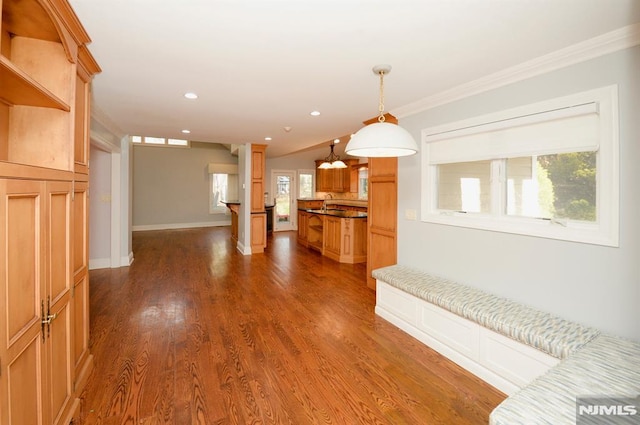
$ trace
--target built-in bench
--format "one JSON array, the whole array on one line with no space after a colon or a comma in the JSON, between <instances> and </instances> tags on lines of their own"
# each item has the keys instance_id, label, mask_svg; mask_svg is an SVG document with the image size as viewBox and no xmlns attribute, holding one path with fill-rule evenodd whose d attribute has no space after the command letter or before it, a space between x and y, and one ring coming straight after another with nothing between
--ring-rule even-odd
<instances>
[{"instance_id":1,"label":"built-in bench","mask_svg":"<svg viewBox=\"0 0 640 425\"><path fill-rule=\"evenodd\" d=\"M543 424L575 424L577 416L576 397L596 397L635 398L636 410L640 391L640 344L614 336L602 334L596 338L515 394L505 399L490 415L490 425ZM633 422L614 422L617 423L637 423L638 415ZM585 421L581 423L615 423L613 422L589 422Z\"/></svg>"},{"instance_id":2,"label":"built-in bench","mask_svg":"<svg viewBox=\"0 0 640 425\"><path fill-rule=\"evenodd\" d=\"M575 422L575 396L586 391L599 391L603 394L619 394L637 393L640 380L635 379L635 386L628 381L639 373L640 344L601 334L599 330L578 324L481 290L399 265L373 270L373 277L377 279L376 300L376 313L496 387L510 396L492 412L491 423L495 425L525 423L564 423L546 418L571 418L570 424ZM621 359L619 375L610 373L607 358L611 356L617 356ZM604 391L607 385L619 392ZM570 384L575 378L572 373L583 377ZM564 394L551 394L558 390ZM536 417L545 419L536 422ZM633 373L628 370L635 366Z\"/></svg>"}]
</instances>

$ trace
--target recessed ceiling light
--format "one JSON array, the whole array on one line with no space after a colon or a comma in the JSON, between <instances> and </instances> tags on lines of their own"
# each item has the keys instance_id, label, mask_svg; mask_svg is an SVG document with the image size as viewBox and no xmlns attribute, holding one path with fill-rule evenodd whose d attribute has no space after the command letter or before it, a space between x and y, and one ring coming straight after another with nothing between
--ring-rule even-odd
<instances>
[{"instance_id":1,"label":"recessed ceiling light","mask_svg":"<svg viewBox=\"0 0 640 425\"><path fill-rule=\"evenodd\" d=\"M270 137L265 137L264 140L266 141L270 141L273 139Z\"/></svg>"},{"instance_id":2,"label":"recessed ceiling light","mask_svg":"<svg viewBox=\"0 0 640 425\"><path fill-rule=\"evenodd\" d=\"M185 134L190 134L191 132L191 131L187 129L183 129L181 132Z\"/></svg>"},{"instance_id":3,"label":"recessed ceiling light","mask_svg":"<svg viewBox=\"0 0 640 425\"><path fill-rule=\"evenodd\" d=\"M340 139L334 139L334 144L336 144L340 143Z\"/></svg>"},{"instance_id":4,"label":"recessed ceiling light","mask_svg":"<svg viewBox=\"0 0 640 425\"><path fill-rule=\"evenodd\" d=\"M319 111L315 111L315 110L311 112L310 111L310 115L315 116L319 116L320 114L320 112Z\"/></svg>"},{"instance_id":5,"label":"recessed ceiling light","mask_svg":"<svg viewBox=\"0 0 640 425\"><path fill-rule=\"evenodd\" d=\"M199 96L195 93L191 92L188 92L184 94L184 97L188 99L197 99L198 97Z\"/></svg>"}]
</instances>

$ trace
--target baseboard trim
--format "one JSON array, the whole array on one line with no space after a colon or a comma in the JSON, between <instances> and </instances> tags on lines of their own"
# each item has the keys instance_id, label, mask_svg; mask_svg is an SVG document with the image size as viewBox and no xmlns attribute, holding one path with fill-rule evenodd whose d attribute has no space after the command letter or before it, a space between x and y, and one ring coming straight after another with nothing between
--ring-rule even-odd
<instances>
[{"instance_id":1,"label":"baseboard trim","mask_svg":"<svg viewBox=\"0 0 640 425\"><path fill-rule=\"evenodd\" d=\"M195 228L206 227L214 227L231 226L231 220L224 220L226 221L207 222L185 223L168 223L164 224L142 225L136 225L132 226L132 231L168 230L181 229Z\"/></svg>"},{"instance_id":2,"label":"baseboard trim","mask_svg":"<svg viewBox=\"0 0 640 425\"><path fill-rule=\"evenodd\" d=\"M111 259L109 258L100 258L96 259L89 259L89 270L102 269L107 268L111 268Z\"/></svg>"}]
</instances>

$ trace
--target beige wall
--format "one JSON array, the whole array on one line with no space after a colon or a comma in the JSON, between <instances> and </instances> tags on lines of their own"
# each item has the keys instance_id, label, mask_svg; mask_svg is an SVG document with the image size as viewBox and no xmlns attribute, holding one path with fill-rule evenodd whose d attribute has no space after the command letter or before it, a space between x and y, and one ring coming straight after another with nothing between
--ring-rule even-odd
<instances>
[{"instance_id":1,"label":"beige wall","mask_svg":"<svg viewBox=\"0 0 640 425\"><path fill-rule=\"evenodd\" d=\"M192 142L191 148L171 148L134 145L133 154L133 230L209 226L230 224L230 216L226 214L209 214L209 183L208 164L212 162L238 164L238 158L230 154L229 150L222 145L216 144Z\"/></svg>"}]
</instances>

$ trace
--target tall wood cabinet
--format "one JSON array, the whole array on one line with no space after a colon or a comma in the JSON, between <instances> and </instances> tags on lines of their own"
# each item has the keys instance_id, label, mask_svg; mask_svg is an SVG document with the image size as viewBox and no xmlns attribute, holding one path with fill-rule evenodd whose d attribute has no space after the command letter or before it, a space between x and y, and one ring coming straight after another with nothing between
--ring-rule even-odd
<instances>
[{"instance_id":1,"label":"tall wood cabinet","mask_svg":"<svg viewBox=\"0 0 640 425\"><path fill-rule=\"evenodd\" d=\"M367 275L367 284L369 288L376 290L376 281L371 274L372 270L391 265L396 264L397 260L397 158L369 158L368 173L369 184L368 203L368 248Z\"/></svg>"},{"instance_id":2,"label":"tall wood cabinet","mask_svg":"<svg viewBox=\"0 0 640 425\"><path fill-rule=\"evenodd\" d=\"M252 253L263 253L267 245L267 214L265 208L265 201L264 197L265 187L266 153L267 145L261 144L251 144L251 201L250 236Z\"/></svg>"},{"instance_id":3,"label":"tall wood cabinet","mask_svg":"<svg viewBox=\"0 0 640 425\"><path fill-rule=\"evenodd\" d=\"M376 281L371 274L374 269L397 264L397 207L398 159L393 157L389 158L368 158L368 249L367 272L367 287L376 290ZM385 114L386 122L398 125L398 120L392 114ZM377 117L364 122L365 126L378 121Z\"/></svg>"},{"instance_id":4,"label":"tall wood cabinet","mask_svg":"<svg viewBox=\"0 0 640 425\"><path fill-rule=\"evenodd\" d=\"M78 414L79 394L91 368L89 348L88 260L89 92L91 79L100 69L85 46L91 41L66 0L1 0L0 45L0 423L7 425L69 424Z\"/></svg>"}]
</instances>

